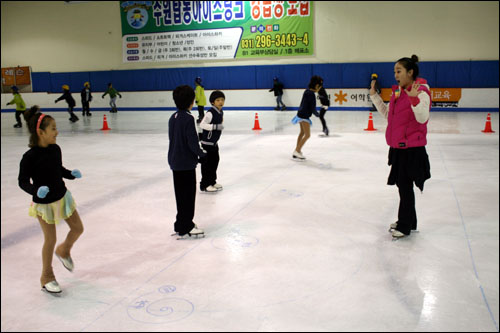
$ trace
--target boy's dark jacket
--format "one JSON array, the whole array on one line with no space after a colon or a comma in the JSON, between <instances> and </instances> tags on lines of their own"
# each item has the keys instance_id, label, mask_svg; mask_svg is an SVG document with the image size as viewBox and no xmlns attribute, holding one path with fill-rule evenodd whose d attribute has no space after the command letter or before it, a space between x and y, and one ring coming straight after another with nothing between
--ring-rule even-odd
<instances>
[{"instance_id":1,"label":"boy's dark jacket","mask_svg":"<svg viewBox=\"0 0 500 333\"><path fill-rule=\"evenodd\" d=\"M176 171L191 170L195 169L198 162L198 158L206 156L206 153L201 149L197 132L194 118L188 110L179 110L172 115L169 121L169 141L168 162L172 170Z\"/></svg>"},{"instance_id":2,"label":"boy's dark jacket","mask_svg":"<svg viewBox=\"0 0 500 333\"><path fill-rule=\"evenodd\" d=\"M73 107L77 104L76 103L69 90L64 90L63 95L59 97L56 101L57 102L64 99L68 104L69 107Z\"/></svg>"}]
</instances>

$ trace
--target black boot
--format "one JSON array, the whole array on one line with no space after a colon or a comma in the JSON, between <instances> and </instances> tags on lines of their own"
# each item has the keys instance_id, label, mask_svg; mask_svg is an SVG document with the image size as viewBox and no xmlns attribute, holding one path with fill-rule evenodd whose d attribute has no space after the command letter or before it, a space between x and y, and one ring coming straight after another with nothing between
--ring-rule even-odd
<instances>
[{"instance_id":1,"label":"black boot","mask_svg":"<svg viewBox=\"0 0 500 333\"><path fill-rule=\"evenodd\" d=\"M74 123L75 122L79 120L79 119L72 111L71 116L69 120Z\"/></svg>"}]
</instances>

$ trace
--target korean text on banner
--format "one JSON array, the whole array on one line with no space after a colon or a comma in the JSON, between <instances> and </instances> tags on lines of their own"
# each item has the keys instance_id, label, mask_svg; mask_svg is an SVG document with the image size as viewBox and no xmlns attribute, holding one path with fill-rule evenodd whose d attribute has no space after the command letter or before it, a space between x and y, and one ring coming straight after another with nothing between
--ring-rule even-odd
<instances>
[{"instance_id":1,"label":"korean text on banner","mask_svg":"<svg viewBox=\"0 0 500 333\"><path fill-rule=\"evenodd\" d=\"M122 29L123 62L152 62L186 60L206 60L269 57L300 56L313 55L313 1L120 1Z\"/></svg>"}]
</instances>

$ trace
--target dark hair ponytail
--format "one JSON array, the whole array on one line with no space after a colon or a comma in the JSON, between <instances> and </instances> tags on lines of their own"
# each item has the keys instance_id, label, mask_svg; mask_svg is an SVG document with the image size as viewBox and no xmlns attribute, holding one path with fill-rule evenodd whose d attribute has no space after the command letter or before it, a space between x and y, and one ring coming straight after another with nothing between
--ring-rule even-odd
<instances>
[{"instance_id":1,"label":"dark hair ponytail","mask_svg":"<svg viewBox=\"0 0 500 333\"><path fill-rule=\"evenodd\" d=\"M411 58L407 58L407 57L399 59L396 63L400 63L407 71L413 70L413 72L412 77L415 81L419 74L419 69L418 64L419 60L418 56L412 54Z\"/></svg>"},{"instance_id":2,"label":"dark hair ponytail","mask_svg":"<svg viewBox=\"0 0 500 333\"><path fill-rule=\"evenodd\" d=\"M38 142L39 140L38 135L36 131L36 127L39 118L42 114L38 105L36 105L25 111L23 115L28 127L30 133L29 146L30 148L38 146ZM39 128L43 130L49 125L51 119L53 120L52 116L46 115L42 120Z\"/></svg>"},{"instance_id":3,"label":"dark hair ponytail","mask_svg":"<svg viewBox=\"0 0 500 333\"><path fill-rule=\"evenodd\" d=\"M311 77L310 84L309 82L308 88L313 89L315 88L318 83L321 86L323 82L323 80L320 76L314 75L316 76Z\"/></svg>"}]
</instances>

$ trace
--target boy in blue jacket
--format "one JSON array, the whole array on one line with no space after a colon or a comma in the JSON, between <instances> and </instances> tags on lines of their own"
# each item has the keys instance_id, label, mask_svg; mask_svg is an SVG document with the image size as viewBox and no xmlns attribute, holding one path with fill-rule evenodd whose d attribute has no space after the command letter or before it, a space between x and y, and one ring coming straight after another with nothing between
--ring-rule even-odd
<instances>
[{"instance_id":1,"label":"boy in blue jacket","mask_svg":"<svg viewBox=\"0 0 500 333\"><path fill-rule=\"evenodd\" d=\"M218 139L219 141L223 128L223 113L222 108L225 102L225 96L222 91L216 90L211 93L209 100L212 105L212 107L206 114L200 124L202 131L201 140L202 147L207 153L207 157L202 160L201 167L202 178L200 184L200 188L201 192L213 193L222 190L222 186L216 182L217 178L217 170L220 159L219 154Z\"/></svg>"},{"instance_id":2,"label":"boy in blue jacket","mask_svg":"<svg viewBox=\"0 0 500 333\"><path fill-rule=\"evenodd\" d=\"M191 235L204 237L204 231L196 226L193 221L195 208L196 186L196 168L199 158L205 157L206 153L200 147L194 118L190 112L194 104L195 96L195 92L190 86L184 85L176 88L173 92L173 98L178 110L171 117L169 121L169 141L168 162L173 173L177 212L176 219L174 226L175 235L181 236L177 239L181 239L193 236Z\"/></svg>"}]
</instances>

